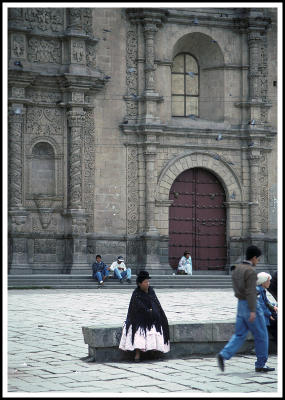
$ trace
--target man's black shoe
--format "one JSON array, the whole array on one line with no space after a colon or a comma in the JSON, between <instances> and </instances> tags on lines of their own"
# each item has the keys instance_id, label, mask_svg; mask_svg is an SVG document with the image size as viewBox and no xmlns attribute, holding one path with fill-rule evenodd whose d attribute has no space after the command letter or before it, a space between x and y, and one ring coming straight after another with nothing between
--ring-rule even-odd
<instances>
[{"instance_id":1,"label":"man's black shoe","mask_svg":"<svg viewBox=\"0 0 285 400\"><path fill-rule=\"evenodd\" d=\"M264 367L259 368L255 368L255 371L258 372L266 372L275 371L275 368L272 368L264 366Z\"/></svg>"},{"instance_id":2,"label":"man's black shoe","mask_svg":"<svg viewBox=\"0 0 285 400\"><path fill-rule=\"evenodd\" d=\"M224 361L223 357L219 354L217 356L218 365L221 370L224 371Z\"/></svg>"}]
</instances>

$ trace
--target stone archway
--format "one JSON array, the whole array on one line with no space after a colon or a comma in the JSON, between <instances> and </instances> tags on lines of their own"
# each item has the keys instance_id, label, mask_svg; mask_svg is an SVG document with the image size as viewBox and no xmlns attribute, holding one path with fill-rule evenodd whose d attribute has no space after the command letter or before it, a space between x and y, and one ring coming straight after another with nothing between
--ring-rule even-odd
<instances>
[{"instance_id":1,"label":"stone archway","mask_svg":"<svg viewBox=\"0 0 285 400\"><path fill-rule=\"evenodd\" d=\"M231 237L241 236L243 225L243 219L244 197L242 188L238 178L233 169L222 156L217 157L216 153L200 151L193 151L178 155L167 164L162 171L158 179L156 193L156 223L162 236L169 238L169 208L173 202L169 199L169 195L172 184L179 175L185 171L194 168L202 168L210 172L215 175L223 187L225 194L226 217L227 223L226 230L227 244Z\"/></svg>"},{"instance_id":2,"label":"stone archway","mask_svg":"<svg viewBox=\"0 0 285 400\"><path fill-rule=\"evenodd\" d=\"M192 262L193 270L209 270L214 271L225 270L227 262L226 219L225 192L221 184L215 175L204 168L192 168L184 171L176 178L171 187L169 197L172 201L169 211L169 234L168 251L169 263L172 268L176 269L180 259L186 249L190 251Z\"/></svg>"}]
</instances>

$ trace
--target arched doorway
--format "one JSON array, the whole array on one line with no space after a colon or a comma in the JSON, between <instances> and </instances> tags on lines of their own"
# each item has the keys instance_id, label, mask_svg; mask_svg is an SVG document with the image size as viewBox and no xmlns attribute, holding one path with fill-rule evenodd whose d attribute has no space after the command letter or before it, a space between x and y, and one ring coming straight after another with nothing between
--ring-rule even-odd
<instances>
[{"instance_id":1,"label":"arched doorway","mask_svg":"<svg viewBox=\"0 0 285 400\"><path fill-rule=\"evenodd\" d=\"M180 258L183 254L185 250L189 250L192 258L193 270L224 270L227 262L226 233L226 209L224 203L227 199L223 188L217 177L207 170L202 168L192 168L181 173L173 183L170 192L169 197L173 202L169 210L169 262L172 268L176 268Z\"/></svg>"}]
</instances>

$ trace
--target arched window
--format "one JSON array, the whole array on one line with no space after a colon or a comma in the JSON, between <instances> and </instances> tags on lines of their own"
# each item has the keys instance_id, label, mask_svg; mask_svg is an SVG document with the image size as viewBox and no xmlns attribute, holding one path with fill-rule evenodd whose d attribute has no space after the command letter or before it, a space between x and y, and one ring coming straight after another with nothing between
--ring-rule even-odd
<instances>
[{"instance_id":1,"label":"arched window","mask_svg":"<svg viewBox=\"0 0 285 400\"><path fill-rule=\"evenodd\" d=\"M173 61L172 72L172 116L177 117L186 117L190 115L199 116L199 69L197 61L192 55L185 53L181 53L176 56Z\"/></svg>"},{"instance_id":2,"label":"arched window","mask_svg":"<svg viewBox=\"0 0 285 400\"><path fill-rule=\"evenodd\" d=\"M55 182L55 156L53 147L49 143L43 142L39 142L33 147L32 154L32 163L31 186L31 191L33 194L50 195L55 195L56 191Z\"/></svg>"}]
</instances>

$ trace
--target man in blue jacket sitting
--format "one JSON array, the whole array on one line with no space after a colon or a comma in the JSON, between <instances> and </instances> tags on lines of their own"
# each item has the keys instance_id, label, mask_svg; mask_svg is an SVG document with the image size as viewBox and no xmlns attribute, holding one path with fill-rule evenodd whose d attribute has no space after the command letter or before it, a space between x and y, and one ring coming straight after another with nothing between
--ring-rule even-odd
<instances>
[{"instance_id":1,"label":"man in blue jacket sitting","mask_svg":"<svg viewBox=\"0 0 285 400\"><path fill-rule=\"evenodd\" d=\"M99 287L102 287L104 283L104 280L108 277L109 273L108 267L102 260L102 259L101 255L96 255L96 260L93 264L92 266L93 274L93 279L97 279L98 283L99 283Z\"/></svg>"}]
</instances>

